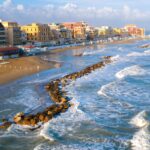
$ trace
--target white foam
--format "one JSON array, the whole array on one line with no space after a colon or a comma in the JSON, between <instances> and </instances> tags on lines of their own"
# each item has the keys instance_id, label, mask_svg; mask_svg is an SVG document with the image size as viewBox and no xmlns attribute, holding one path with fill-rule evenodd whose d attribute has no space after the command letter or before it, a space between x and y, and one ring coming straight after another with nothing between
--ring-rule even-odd
<instances>
[{"instance_id":1,"label":"white foam","mask_svg":"<svg viewBox=\"0 0 150 150\"><path fill-rule=\"evenodd\" d=\"M94 50L84 52L83 55L84 56L93 55L101 53L103 50L102 49L100 50L92 51Z\"/></svg>"},{"instance_id":2,"label":"white foam","mask_svg":"<svg viewBox=\"0 0 150 150\"><path fill-rule=\"evenodd\" d=\"M149 123L150 122L146 120L147 115L146 111L143 111L139 113L133 118L132 119L130 122L131 124L137 127L141 128L148 125Z\"/></svg>"},{"instance_id":3,"label":"white foam","mask_svg":"<svg viewBox=\"0 0 150 150\"><path fill-rule=\"evenodd\" d=\"M150 150L150 132L148 128L146 127L143 128L139 131L136 133L135 134L132 139L131 142L131 147L132 145L131 149L134 150Z\"/></svg>"},{"instance_id":4,"label":"white foam","mask_svg":"<svg viewBox=\"0 0 150 150\"><path fill-rule=\"evenodd\" d=\"M34 132L32 131L31 133L30 129L32 129L28 126L23 126L15 124L12 124L5 132L2 136L0 136L1 137L22 137L29 138L33 138L37 137L38 133L36 131Z\"/></svg>"},{"instance_id":5,"label":"white foam","mask_svg":"<svg viewBox=\"0 0 150 150\"><path fill-rule=\"evenodd\" d=\"M133 65L135 66L132 66L125 68L122 70L118 72L117 72L115 76L119 79L122 79L126 77L127 76L133 76L144 75L146 71L139 66L137 65Z\"/></svg>"},{"instance_id":6,"label":"white foam","mask_svg":"<svg viewBox=\"0 0 150 150\"><path fill-rule=\"evenodd\" d=\"M40 136L44 137L45 139L50 141L54 141L54 138L51 137L49 133L50 120L49 122L44 124L43 128L40 133Z\"/></svg>"},{"instance_id":7,"label":"white foam","mask_svg":"<svg viewBox=\"0 0 150 150\"><path fill-rule=\"evenodd\" d=\"M146 51L139 53L141 52L132 52L127 55L128 57L132 57L133 55L133 57L144 56L149 56L150 54L150 50L146 50Z\"/></svg>"},{"instance_id":8,"label":"white foam","mask_svg":"<svg viewBox=\"0 0 150 150\"><path fill-rule=\"evenodd\" d=\"M144 53L150 55L150 50L145 50Z\"/></svg>"},{"instance_id":9,"label":"white foam","mask_svg":"<svg viewBox=\"0 0 150 150\"><path fill-rule=\"evenodd\" d=\"M49 123L44 124L43 128L40 132L40 136L41 136L48 140L53 141L57 140L57 138L64 136L64 135L69 133L69 135L73 135L73 131L74 133L76 129L81 124L83 120L88 120L88 118L89 117L85 116L85 113L78 109L79 103L74 99L69 102L75 104L70 108L65 113L61 114L55 118L54 118L48 122Z\"/></svg>"},{"instance_id":10,"label":"white foam","mask_svg":"<svg viewBox=\"0 0 150 150\"><path fill-rule=\"evenodd\" d=\"M102 86L100 90L97 92L98 94L99 95L107 97L109 97L106 93L105 91L107 91L105 90L112 86L112 84L115 82L112 82L108 84Z\"/></svg>"},{"instance_id":11,"label":"white foam","mask_svg":"<svg viewBox=\"0 0 150 150\"><path fill-rule=\"evenodd\" d=\"M123 51L124 50L123 47L119 47L118 49L119 51Z\"/></svg>"},{"instance_id":12,"label":"white foam","mask_svg":"<svg viewBox=\"0 0 150 150\"><path fill-rule=\"evenodd\" d=\"M146 111L143 111L139 113L134 117L133 118L130 122L132 124L137 127L142 128L137 132L135 133L131 141L132 149L135 150L149 150L150 148L150 138L149 134L150 135L149 127L150 123L149 125L149 120L147 119L148 115Z\"/></svg>"},{"instance_id":13,"label":"white foam","mask_svg":"<svg viewBox=\"0 0 150 150\"><path fill-rule=\"evenodd\" d=\"M120 57L120 55L115 55L117 56L114 56L110 59L113 61L117 61Z\"/></svg>"}]
</instances>

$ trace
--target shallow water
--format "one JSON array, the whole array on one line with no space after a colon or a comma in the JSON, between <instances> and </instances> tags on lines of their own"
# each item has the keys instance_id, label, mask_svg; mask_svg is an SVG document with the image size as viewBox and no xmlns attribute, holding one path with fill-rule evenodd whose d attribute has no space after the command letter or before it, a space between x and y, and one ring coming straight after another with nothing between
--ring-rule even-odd
<instances>
[{"instance_id":1,"label":"shallow water","mask_svg":"<svg viewBox=\"0 0 150 150\"><path fill-rule=\"evenodd\" d=\"M72 98L72 102L74 106L70 108L67 112L54 118L39 129L31 132L28 128L22 127L17 125L13 125L6 130L0 130L0 150L80 150L150 150L150 89L150 49L141 49L137 47L150 41L140 41L132 44L116 45L110 45L103 48L96 46L93 48L87 48L79 50L66 51L59 54L42 55L42 57L46 59L58 61L63 63L62 68L49 70L27 77L4 86L0 86L0 117L6 116L11 117L16 113L20 111L31 112L35 112L43 109L52 103L48 95L44 89L44 85L51 80L61 77L69 73L80 70L101 60L103 56L111 55L113 62L101 69L95 71L88 75L81 78L67 86L68 96ZM73 55L82 53L85 54L81 57L76 57Z\"/></svg>"}]
</instances>

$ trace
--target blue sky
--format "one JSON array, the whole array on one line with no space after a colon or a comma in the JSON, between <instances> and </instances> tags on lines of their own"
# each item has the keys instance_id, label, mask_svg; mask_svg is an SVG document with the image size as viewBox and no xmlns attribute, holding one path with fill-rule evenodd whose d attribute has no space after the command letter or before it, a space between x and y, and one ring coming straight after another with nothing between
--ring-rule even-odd
<instances>
[{"instance_id":1,"label":"blue sky","mask_svg":"<svg viewBox=\"0 0 150 150\"><path fill-rule=\"evenodd\" d=\"M144 27L148 29L149 28L150 20L150 8L149 10L150 4L150 0L0 0L0 18L3 20L17 21L21 24L26 24L32 22L38 22L45 23L54 22L77 21L86 21L90 24L96 26L106 25L122 27L121 26L125 25L123 24L134 23L140 26Z\"/></svg>"}]
</instances>

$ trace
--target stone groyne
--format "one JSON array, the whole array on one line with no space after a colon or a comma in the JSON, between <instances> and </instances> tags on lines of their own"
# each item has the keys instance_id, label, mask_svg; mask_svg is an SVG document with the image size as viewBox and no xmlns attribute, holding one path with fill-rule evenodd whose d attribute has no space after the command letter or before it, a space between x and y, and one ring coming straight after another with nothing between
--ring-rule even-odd
<instances>
[{"instance_id":1,"label":"stone groyne","mask_svg":"<svg viewBox=\"0 0 150 150\"><path fill-rule=\"evenodd\" d=\"M21 112L15 115L12 122L8 121L5 119L3 119L3 123L1 125L0 123L0 128L6 128L10 126L12 124L27 125L33 127L40 126L41 123L45 123L52 119L54 117L55 117L60 114L67 111L68 108L71 107L71 103L70 102L71 98L67 96L67 91L64 90L67 84L68 85L71 81L75 81L77 79L89 74L93 71L100 68L104 67L105 65L110 63L112 62L111 57L112 56L107 56L102 59L104 60L93 65L89 66L82 70L81 71L72 73L63 77L59 79L54 80L49 83L45 86L45 88L49 94L51 99L54 103L54 104L48 107L42 112L41 112L34 114L30 114L28 115Z\"/></svg>"}]
</instances>

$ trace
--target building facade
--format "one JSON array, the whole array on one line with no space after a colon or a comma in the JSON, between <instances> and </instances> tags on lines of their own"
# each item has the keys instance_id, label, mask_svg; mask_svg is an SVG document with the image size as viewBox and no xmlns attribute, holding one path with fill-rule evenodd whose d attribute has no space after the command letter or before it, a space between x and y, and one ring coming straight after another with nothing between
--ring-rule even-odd
<instances>
[{"instance_id":1,"label":"building facade","mask_svg":"<svg viewBox=\"0 0 150 150\"><path fill-rule=\"evenodd\" d=\"M132 25L127 25L123 28L126 29L131 36L142 37L146 36L145 35L145 29L143 28L139 28L135 25L131 24Z\"/></svg>"},{"instance_id":2,"label":"building facade","mask_svg":"<svg viewBox=\"0 0 150 150\"><path fill-rule=\"evenodd\" d=\"M82 22L65 22L67 23L63 23L64 27L65 27L70 30L72 31L72 38L78 41L81 41L86 39L86 23Z\"/></svg>"},{"instance_id":3,"label":"building facade","mask_svg":"<svg viewBox=\"0 0 150 150\"><path fill-rule=\"evenodd\" d=\"M6 37L6 43L9 45L13 46L14 45L18 45L22 44L21 37L21 32L20 28L16 22L2 22L3 26L5 27Z\"/></svg>"},{"instance_id":4,"label":"building facade","mask_svg":"<svg viewBox=\"0 0 150 150\"><path fill-rule=\"evenodd\" d=\"M98 28L98 36L104 38L106 38L114 36L113 34L113 30L112 27L106 26L100 26L102 27Z\"/></svg>"},{"instance_id":5,"label":"building facade","mask_svg":"<svg viewBox=\"0 0 150 150\"><path fill-rule=\"evenodd\" d=\"M51 31L48 25L45 24L33 23L28 25L22 26L21 25L21 30L25 32L27 35L27 40L31 42L50 42L53 38L52 32Z\"/></svg>"},{"instance_id":6,"label":"building facade","mask_svg":"<svg viewBox=\"0 0 150 150\"><path fill-rule=\"evenodd\" d=\"M6 38L5 29L1 22L0 23L0 46L2 46L6 45Z\"/></svg>"}]
</instances>

